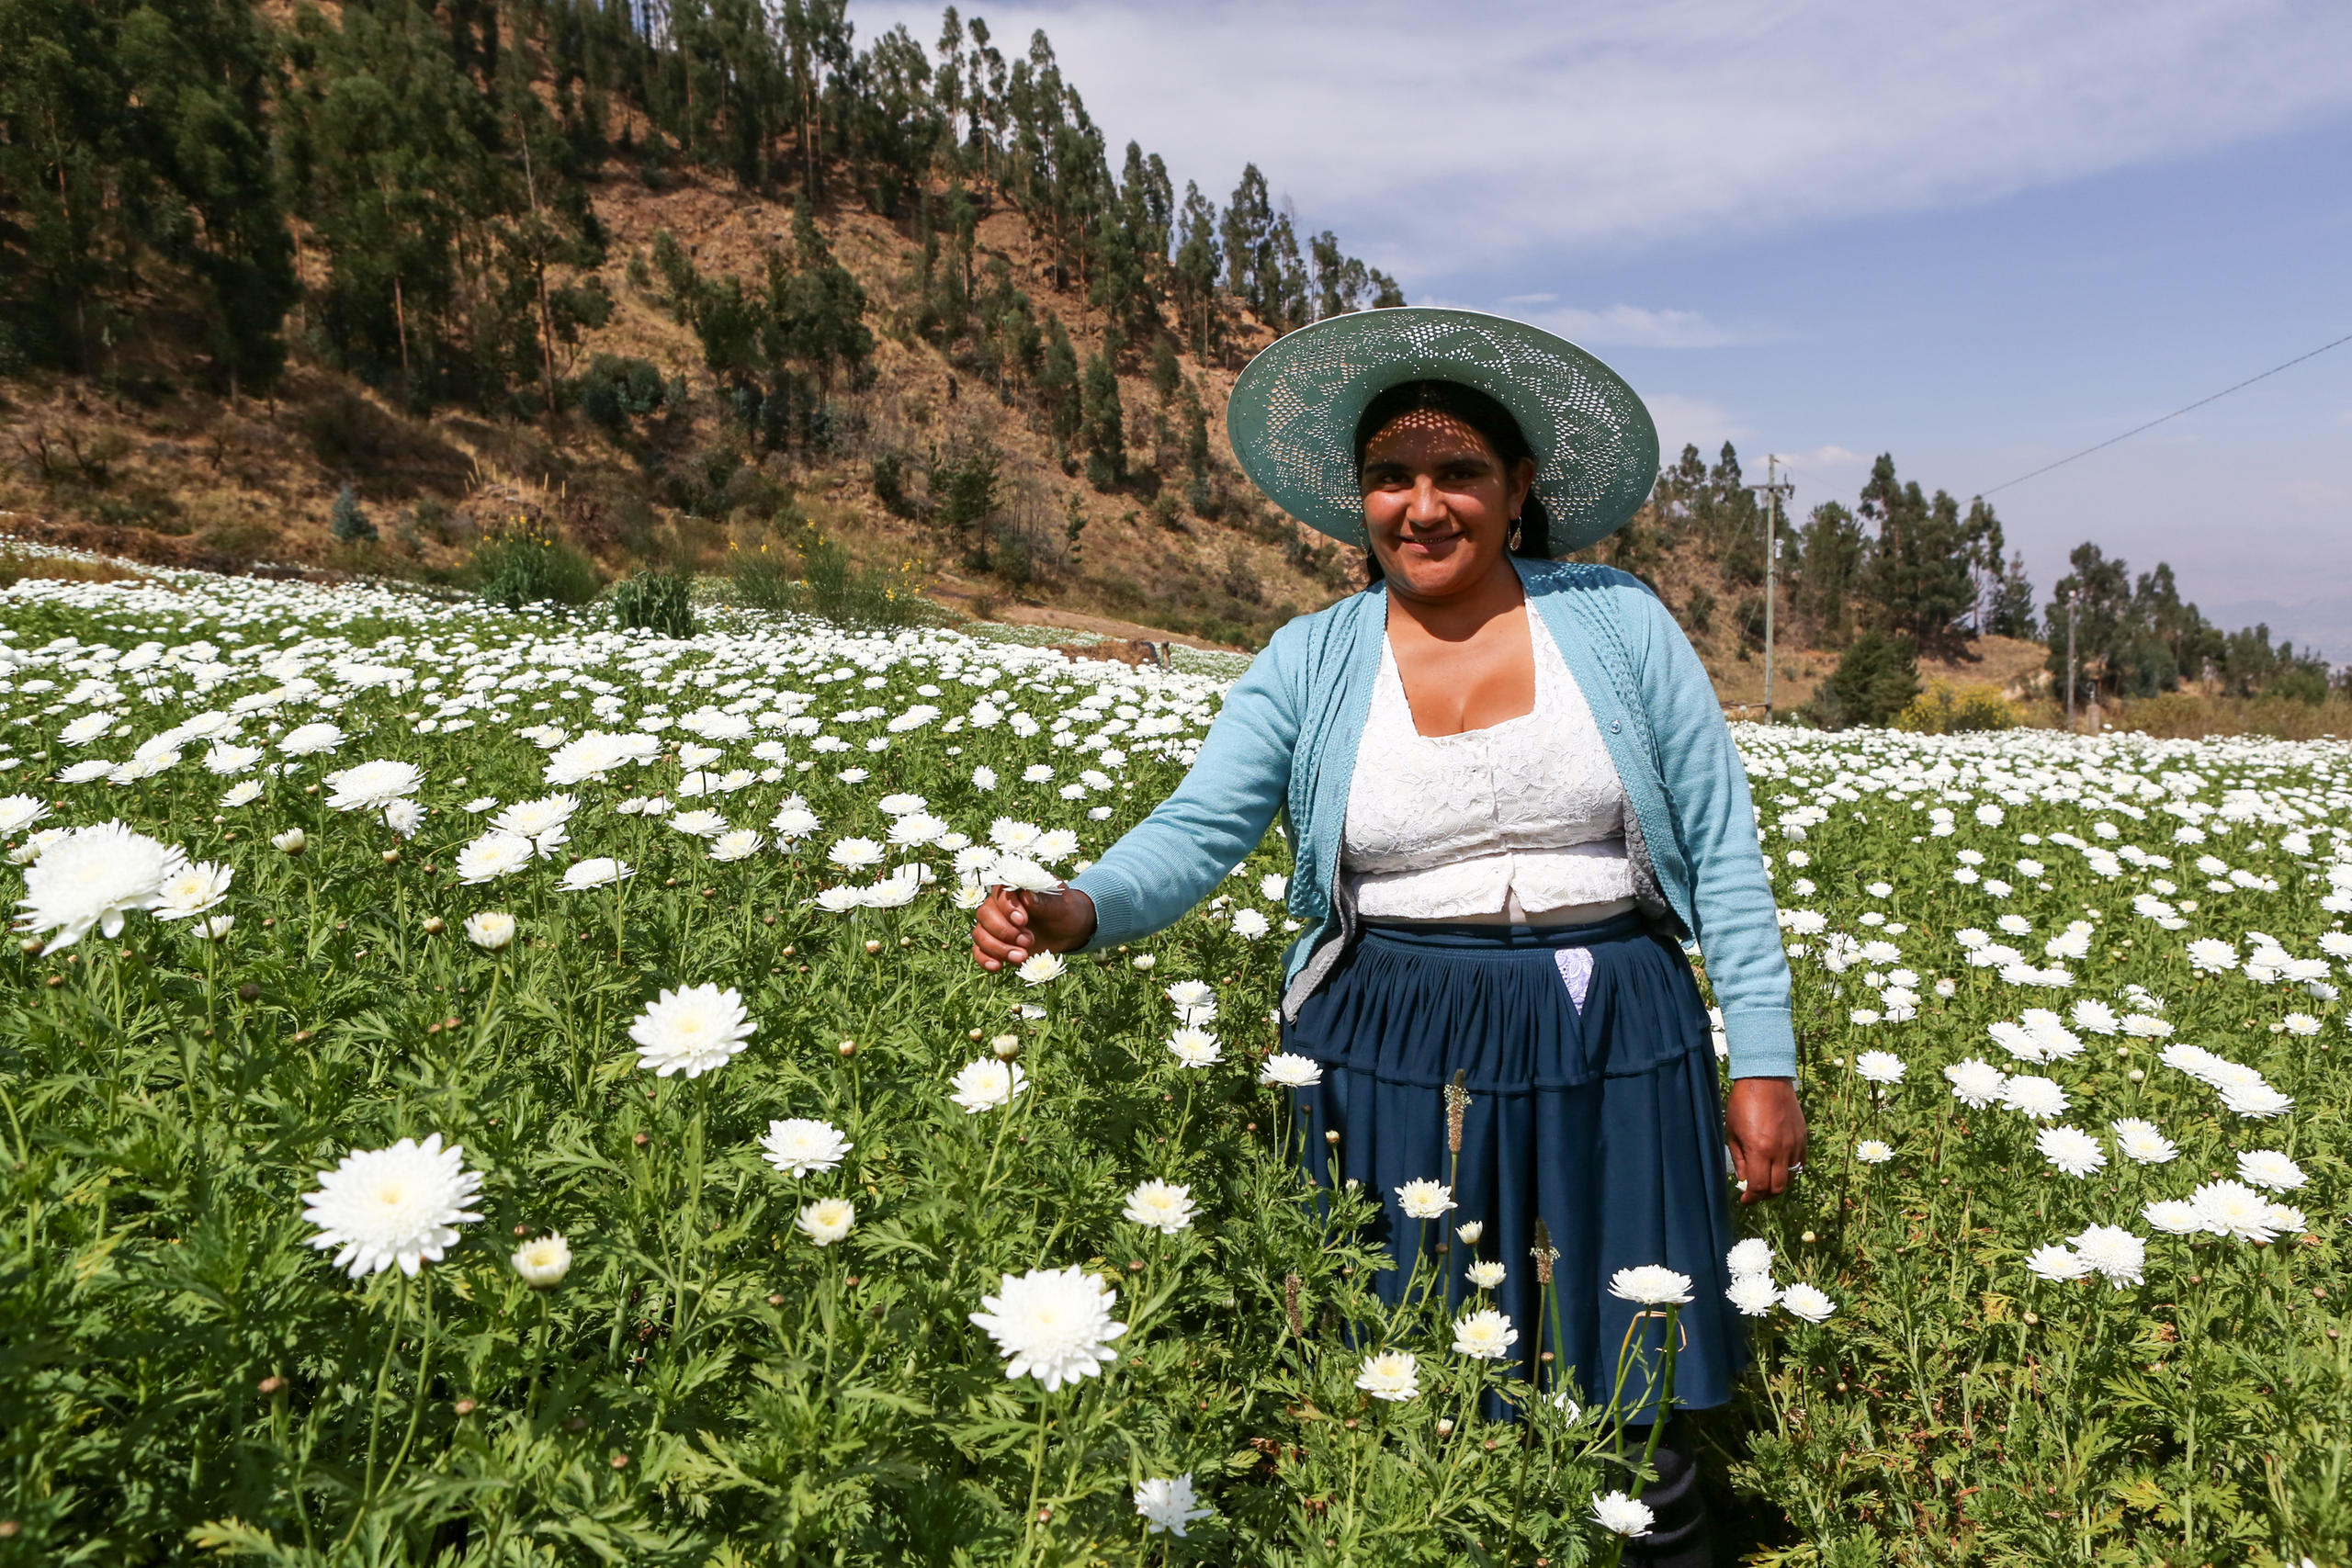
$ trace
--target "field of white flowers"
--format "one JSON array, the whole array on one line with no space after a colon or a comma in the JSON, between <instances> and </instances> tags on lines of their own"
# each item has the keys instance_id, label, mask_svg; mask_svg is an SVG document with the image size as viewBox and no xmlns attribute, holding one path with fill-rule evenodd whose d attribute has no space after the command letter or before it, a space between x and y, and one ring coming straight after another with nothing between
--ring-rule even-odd
<instances>
[{"instance_id":1,"label":"field of white flowers","mask_svg":"<svg viewBox=\"0 0 2352 1568\"><path fill-rule=\"evenodd\" d=\"M1 986L0 1560L138 1563L213 1554L290 1563L1576 1562L1611 1557L1642 1479L1598 1390L1489 1421L1497 1330L1466 1303L1385 1314L1352 1226L1392 1195L1312 1192L1281 1153L1291 1129L1270 1015L1288 924L1278 834L1204 908L1149 943L984 976L967 959L968 910L984 885L1072 874L1173 786L1216 714L1218 682L924 631L875 637L743 617L684 642L390 592L187 576L145 588L25 581L0 600L0 816L20 919ZM1815 1151L1791 1201L1749 1211L1736 1263L1758 1359L1736 1407L1699 1418L1763 1563L2345 1563L2352 1548L2352 1361L2343 1342L2349 1035L2335 984L2352 957L2352 752L2343 745L1816 734L1741 730L1796 976Z\"/></svg>"}]
</instances>

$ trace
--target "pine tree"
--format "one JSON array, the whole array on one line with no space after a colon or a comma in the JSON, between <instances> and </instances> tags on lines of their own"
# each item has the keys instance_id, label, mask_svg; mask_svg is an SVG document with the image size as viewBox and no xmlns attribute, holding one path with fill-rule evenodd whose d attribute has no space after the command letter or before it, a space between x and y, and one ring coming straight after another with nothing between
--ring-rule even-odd
<instances>
[{"instance_id":1,"label":"pine tree","mask_svg":"<svg viewBox=\"0 0 2352 1568\"><path fill-rule=\"evenodd\" d=\"M1954 625L1970 610L1973 591L1957 502L1940 491L1930 502L1916 481L1899 482L1891 455L1882 454L1861 492L1861 514L1878 524L1869 558L1868 588L1881 626L1910 637L1917 647L1931 652L1949 652L1962 641Z\"/></svg>"},{"instance_id":2,"label":"pine tree","mask_svg":"<svg viewBox=\"0 0 2352 1568\"><path fill-rule=\"evenodd\" d=\"M1125 483L1127 476L1123 408L1110 344L1087 360L1082 390L1082 435L1088 451L1087 470L1090 482L1102 491Z\"/></svg>"},{"instance_id":3,"label":"pine tree","mask_svg":"<svg viewBox=\"0 0 2352 1568\"><path fill-rule=\"evenodd\" d=\"M352 543L377 540L378 529L367 514L353 488L346 484L340 488L331 513L331 534L338 542Z\"/></svg>"},{"instance_id":4,"label":"pine tree","mask_svg":"<svg viewBox=\"0 0 2352 1568\"><path fill-rule=\"evenodd\" d=\"M1048 426L1058 452L1065 452L1080 432L1081 415L1079 367L1072 344L1057 318L1049 318L1042 360L1035 380L1036 390L1047 414Z\"/></svg>"}]
</instances>

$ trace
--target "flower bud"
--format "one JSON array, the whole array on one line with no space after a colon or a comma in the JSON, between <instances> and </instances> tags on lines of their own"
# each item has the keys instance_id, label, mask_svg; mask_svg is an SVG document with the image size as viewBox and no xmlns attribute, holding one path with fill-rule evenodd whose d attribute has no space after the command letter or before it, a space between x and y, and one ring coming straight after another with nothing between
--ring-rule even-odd
<instances>
[{"instance_id":1,"label":"flower bud","mask_svg":"<svg viewBox=\"0 0 2352 1568\"><path fill-rule=\"evenodd\" d=\"M478 947L488 952L502 951L511 943L516 932L516 920L511 914L498 911L481 911L468 917L464 924L465 935Z\"/></svg>"},{"instance_id":2,"label":"flower bud","mask_svg":"<svg viewBox=\"0 0 2352 1568\"><path fill-rule=\"evenodd\" d=\"M511 1263L524 1282L535 1290L548 1290L562 1282L572 1264L572 1253L564 1236L559 1233L551 1234L527 1241L512 1255Z\"/></svg>"},{"instance_id":3,"label":"flower bud","mask_svg":"<svg viewBox=\"0 0 2352 1568\"><path fill-rule=\"evenodd\" d=\"M442 918L435 916L426 918L423 924L423 928L426 934L438 934L446 928L446 923Z\"/></svg>"},{"instance_id":4,"label":"flower bud","mask_svg":"<svg viewBox=\"0 0 2352 1568\"><path fill-rule=\"evenodd\" d=\"M272 836L270 841L275 848L288 855L299 855L306 850L308 842L306 834L300 827L295 827Z\"/></svg>"}]
</instances>

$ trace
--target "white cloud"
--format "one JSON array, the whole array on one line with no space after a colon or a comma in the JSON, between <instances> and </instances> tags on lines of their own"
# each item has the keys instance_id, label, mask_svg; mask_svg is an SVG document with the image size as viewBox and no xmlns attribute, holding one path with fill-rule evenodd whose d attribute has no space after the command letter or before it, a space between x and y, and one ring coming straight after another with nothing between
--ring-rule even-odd
<instances>
[{"instance_id":1,"label":"white cloud","mask_svg":"<svg viewBox=\"0 0 2352 1568\"><path fill-rule=\"evenodd\" d=\"M1736 442L1754 436L1755 429L1721 406L1707 400L1669 392L1644 392L1643 399L1657 428L1662 462L1671 464L1685 445L1696 445L1712 463L1724 440Z\"/></svg>"},{"instance_id":2,"label":"white cloud","mask_svg":"<svg viewBox=\"0 0 2352 1568\"><path fill-rule=\"evenodd\" d=\"M1625 345L1668 348L1713 348L1750 340L1715 324L1701 312L1676 309L1656 310L1624 303L1600 310L1568 307L1524 311L1525 319L1579 344L1591 347Z\"/></svg>"},{"instance_id":3,"label":"white cloud","mask_svg":"<svg viewBox=\"0 0 2352 1568\"><path fill-rule=\"evenodd\" d=\"M2352 7L2284 0L2187 0L2164 6L2084 5L2069 0L1944 0L1893 6L1874 0L1702 0L1576 9L1522 0L1472 8L1408 6L1401 0L1232 0L1134 6L1086 0L987 13L1008 54L1041 26L1115 147L1134 136L1221 202L1245 161L1257 161L1277 191L1300 192L1307 227L1336 227L1351 248L1400 274L1417 298L1447 276L1514 261L1698 237L1748 237L1820 221L1966 203L2319 122L2352 107ZM936 10L859 3L853 11L864 39L902 17L920 39L936 36Z\"/></svg>"}]
</instances>

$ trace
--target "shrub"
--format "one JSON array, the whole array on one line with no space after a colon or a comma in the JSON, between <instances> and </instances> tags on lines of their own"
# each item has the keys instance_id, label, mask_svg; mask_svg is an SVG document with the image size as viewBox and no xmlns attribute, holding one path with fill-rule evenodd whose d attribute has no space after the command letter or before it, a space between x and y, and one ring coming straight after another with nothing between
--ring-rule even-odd
<instances>
[{"instance_id":1,"label":"shrub","mask_svg":"<svg viewBox=\"0 0 2352 1568\"><path fill-rule=\"evenodd\" d=\"M1847 649L1836 671L1821 684L1804 712L1810 721L1826 728L1885 725L1905 709L1919 692L1916 655L1908 637L1876 630L1864 634Z\"/></svg>"},{"instance_id":2,"label":"shrub","mask_svg":"<svg viewBox=\"0 0 2352 1568\"><path fill-rule=\"evenodd\" d=\"M600 590L601 581L594 562L582 552L552 536L541 535L532 524L519 518L484 539L472 555L469 571L484 602L512 609L539 603L572 606L589 604Z\"/></svg>"},{"instance_id":3,"label":"shrub","mask_svg":"<svg viewBox=\"0 0 2352 1568\"><path fill-rule=\"evenodd\" d=\"M669 572L642 571L623 580L613 587L612 599L618 625L626 628L644 628L671 638L692 637L695 625L689 581L684 575Z\"/></svg>"},{"instance_id":4,"label":"shrub","mask_svg":"<svg viewBox=\"0 0 2352 1568\"><path fill-rule=\"evenodd\" d=\"M792 543L803 564L797 579L779 555L765 548L734 552L729 576L736 601L749 607L784 613L811 614L849 626L888 628L942 623L948 619L913 590L910 569L889 571L859 567L839 544L812 525L805 525Z\"/></svg>"},{"instance_id":5,"label":"shrub","mask_svg":"<svg viewBox=\"0 0 2352 1568\"><path fill-rule=\"evenodd\" d=\"M640 418L660 411L665 400L665 387L658 367L643 358L597 354L586 371L573 380L571 390L580 409L590 420L610 431L620 432L630 418Z\"/></svg>"},{"instance_id":6,"label":"shrub","mask_svg":"<svg viewBox=\"0 0 2352 1568\"><path fill-rule=\"evenodd\" d=\"M2018 710L1996 689L1986 686L1956 687L1937 681L1904 707L1894 718L1892 728L1912 733L1939 734L1986 732L2017 728L2022 721Z\"/></svg>"},{"instance_id":7,"label":"shrub","mask_svg":"<svg viewBox=\"0 0 2352 1568\"><path fill-rule=\"evenodd\" d=\"M376 540L379 536L377 527L367 515L352 487L347 484L341 488L333 507L331 521L331 533L338 542L350 543Z\"/></svg>"},{"instance_id":8,"label":"shrub","mask_svg":"<svg viewBox=\"0 0 2352 1568\"><path fill-rule=\"evenodd\" d=\"M905 488L905 468L903 456L896 452L888 452L873 458L870 469L870 482L876 498L892 515L903 518L914 518L918 509Z\"/></svg>"}]
</instances>

